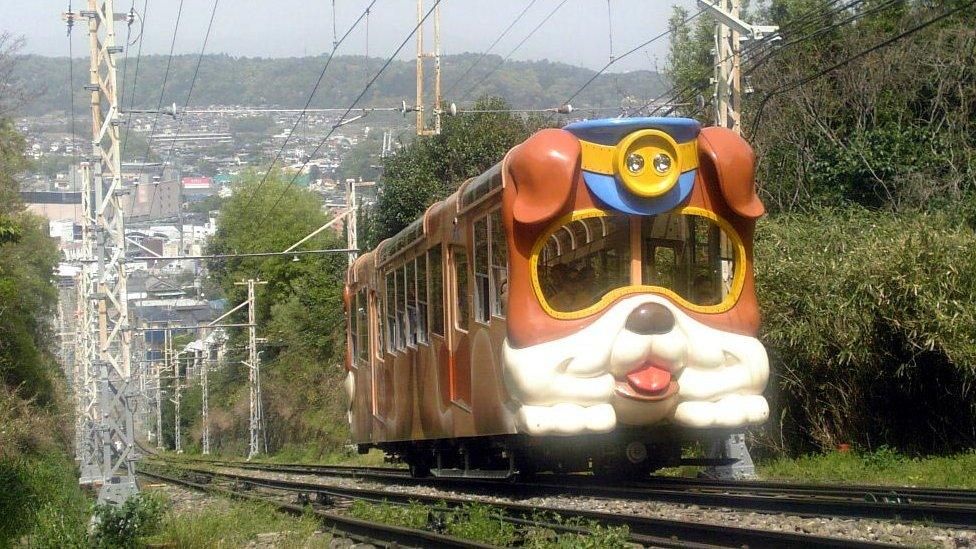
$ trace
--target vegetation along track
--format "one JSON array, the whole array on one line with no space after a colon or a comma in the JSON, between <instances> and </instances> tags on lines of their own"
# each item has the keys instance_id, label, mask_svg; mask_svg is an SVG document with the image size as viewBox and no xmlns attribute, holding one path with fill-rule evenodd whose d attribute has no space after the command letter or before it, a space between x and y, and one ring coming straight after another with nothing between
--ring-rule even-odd
<instances>
[{"instance_id":1,"label":"vegetation along track","mask_svg":"<svg viewBox=\"0 0 976 549\"><path fill-rule=\"evenodd\" d=\"M528 480L507 481L461 478L411 478L405 469L378 467L294 464L272 464L251 462L196 460L197 463L257 470L276 473L356 477L375 481L427 486L491 495L531 496L574 495L709 506L761 512L786 513L808 516L841 517L925 522L933 525L971 529L976 528L976 491L943 489L779 483L752 481L723 481L669 477L651 477L643 480L608 483L604 480L584 475L540 475Z\"/></svg>"},{"instance_id":2,"label":"vegetation along track","mask_svg":"<svg viewBox=\"0 0 976 549\"><path fill-rule=\"evenodd\" d=\"M615 513L543 507L491 501L490 505L497 509L505 521L521 525L587 534L586 529L543 518L549 516L595 522L605 527L627 527L629 534L628 541L645 546L678 548L737 547L763 548L767 547L860 548L895 547L887 544L812 535L709 524ZM377 503L404 505L414 502L424 504L429 510L428 524L438 524L437 513L472 503L471 499L411 493L396 493L380 490L342 487L292 480L260 478L236 473L221 472L169 462L165 465L174 467L195 480L189 481L146 471L140 472L148 477L202 489L255 498L254 490L280 491L296 494L301 502L316 502L320 504L335 504L337 500L355 500ZM317 515L333 517L337 515L318 507L314 509ZM280 504L275 500L276 505L285 506L287 510L302 508L296 505ZM334 528L344 531L344 524L332 522ZM216 487L218 481L235 488ZM356 526L361 528L361 521L356 521ZM430 540L425 546L432 546Z\"/></svg>"}]
</instances>

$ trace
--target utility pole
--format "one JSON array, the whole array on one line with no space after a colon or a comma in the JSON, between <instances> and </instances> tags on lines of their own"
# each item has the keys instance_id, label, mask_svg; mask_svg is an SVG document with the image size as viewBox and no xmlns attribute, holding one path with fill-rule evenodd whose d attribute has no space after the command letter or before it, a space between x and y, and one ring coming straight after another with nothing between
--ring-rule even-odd
<instances>
[{"instance_id":1,"label":"utility pole","mask_svg":"<svg viewBox=\"0 0 976 549\"><path fill-rule=\"evenodd\" d=\"M424 16L424 0L417 0L417 20L420 27L417 31L416 89L416 120L417 136L439 135L441 131L441 75L440 52L440 18L439 5L434 8L434 51L426 52L424 48L424 29L422 24ZM424 71L425 59L434 59L434 65L435 83L434 104L431 110L434 116L434 126L429 128L425 117L424 94Z\"/></svg>"},{"instance_id":2,"label":"utility pole","mask_svg":"<svg viewBox=\"0 0 976 549\"><path fill-rule=\"evenodd\" d=\"M742 92L741 71L741 40L761 39L765 35L776 31L779 27L751 25L741 19L741 0L698 0L698 4L715 19L714 48L715 55L714 84L715 124L742 134L741 119ZM721 479L756 479L755 467L747 446L744 432L738 432L714 443L707 453L709 458L727 461L725 465L710 466L708 474Z\"/></svg>"},{"instance_id":3,"label":"utility pole","mask_svg":"<svg viewBox=\"0 0 976 549\"><path fill-rule=\"evenodd\" d=\"M200 368L201 382L201 401L202 437L202 455L210 455L210 433L209 406L208 402L209 398L208 373L210 366L210 358L211 352L210 347L206 342L206 334L202 340L204 349L200 352L205 354L198 363Z\"/></svg>"},{"instance_id":4,"label":"utility pole","mask_svg":"<svg viewBox=\"0 0 976 549\"><path fill-rule=\"evenodd\" d=\"M714 92L715 124L742 134L741 123L742 86L741 77L741 41L746 40L756 40L779 29L775 26L751 25L741 19L741 8L742 0L698 0L698 4L716 20L714 39L715 64L713 77L715 86Z\"/></svg>"},{"instance_id":5,"label":"utility pole","mask_svg":"<svg viewBox=\"0 0 976 549\"><path fill-rule=\"evenodd\" d=\"M358 210L356 202L356 180L352 179L347 179L347 210L346 219L347 249L352 250L348 254L348 260L350 267L358 256L358 241L357 224Z\"/></svg>"},{"instance_id":6,"label":"utility pole","mask_svg":"<svg viewBox=\"0 0 976 549\"><path fill-rule=\"evenodd\" d=\"M84 251L89 280L84 281L84 300L87 319L97 318L97 350L90 366L97 371L94 395L97 420L91 428L83 427L83 446L94 449L93 456L82 455L82 483L98 486L98 502L119 504L137 492L134 463L133 400L129 322L126 287L124 221L120 198L122 193L119 127L120 122L115 57L124 48L116 43L115 20L132 22L135 14L115 14L112 0L87 0L87 10L63 13L70 32L76 19L87 19L90 51L90 78L85 88L91 93L92 135L94 170L85 169L82 190L83 202L86 207L83 226L87 228L89 248Z\"/></svg>"},{"instance_id":7,"label":"utility pole","mask_svg":"<svg viewBox=\"0 0 976 549\"><path fill-rule=\"evenodd\" d=\"M234 284L247 286L248 328L248 360L244 363L248 366L249 376L249 393L250 415L248 460L265 451L263 443L264 427L262 400L260 380L260 361L257 349L258 339L256 333L256 309L255 286L268 283L263 281L252 279L247 279Z\"/></svg>"},{"instance_id":8,"label":"utility pole","mask_svg":"<svg viewBox=\"0 0 976 549\"><path fill-rule=\"evenodd\" d=\"M169 372L173 365L171 333L170 324L167 322L164 334L164 347L163 356L164 358L162 370L168 372ZM160 380L162 377L160 374Z\"/></svg>"},{"instance_id":9,"label":"utility pole","mask_svg":"<svg viewBox=\"0 0 976 549\"><path fill-rule=\"evenodd\" d=\"M155 358L153 364L154 368L155 386L154 388L155 396L156 434L156 441L157 449L164 450L164 444L162 430L162 401L161 374L162 366ZM165 359L165 349L164 351L164 361Z\"/></svg>"},{"instance_id":10,"label":"utility pole","mask_svg":"<svg viewBox=\"0 0 976 549\"><path fill-rule=\"evenodd\" d=\"M716 63L714 68L716 85L715 90L716 124L741 134L741 73L740 69L741 59L739 43L740 35L738 31L732 27L719 23L715 27L715 39ZM732 17L739 18L742 0L718 0L718 6Z\"/></svg>"},{"instance_id":11,"label":"utility pole","mask_svg":"<svg viewBox=\"0 0 976 549\"><path fill-rule=\"evenodd\" d=\"M179 454L183 453L181 441L181 395L180 372L180 353L173 354L173 341L171 327L167 331L167 350L169 354L174 376L173 389L174 397L172 401L174 405L174 451Z\"/></svg>"}]
</instances>

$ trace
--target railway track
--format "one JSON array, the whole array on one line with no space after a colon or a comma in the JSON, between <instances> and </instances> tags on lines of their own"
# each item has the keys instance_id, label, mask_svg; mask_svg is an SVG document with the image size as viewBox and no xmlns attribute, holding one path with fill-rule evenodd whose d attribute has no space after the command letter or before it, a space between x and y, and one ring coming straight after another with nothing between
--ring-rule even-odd
<instances>
[{"instance_id":1,"label":"railway track","mask_svg":"<svg viewBox=\"0 0 976 549\"><path fill-rule=\"evenodd\" d=\"M411 478L406 470L393 468L294 464L272 464L251 462L199 460L198 463L279 473L350 477L412 485L423 485L451 490L461 490L479 494L505 495L514 497L572 495L708 506L771 513L785 513L806 516L840 517L921 522L934 525L971 529L976 528L976 491L942 489L801 484L750 481L738 482L668 477L651 477L645 480L609 484L604 480L585 475L540 475L532 479L518 482L463 478Z\"/></svg>"},{"instance_id":2,"label":"railway track","mask_svg":"<svg viewBox=\"0 0 976 549\"><path fill-rule=\"evenodd\" d=\"M596 511L572 510L493 501L483 501L498 510L502 519L517 525L546 528L559 532L590 533L586 528L568 526L563 522L539 521L540 513L553 513L565 519L579 519L596 522L604 526L627 527L629 531L628 541L645 546L673 548L743 547L758 548L787 547L836 548L866 548L893 547L893 545L821 536L719 525ZM436 524L439 510L458 508L478 499L426 495L413 493L395 493L382 490L342 487L295 480L260 478L249 475L181 466L175 466L198 480L194 482L148 471L139 471L150 478L252 499L269 499L254 495L256 491L287 493L303 502L327 502L333 505L338 501L357 500L401 505L420 502L430 509L430 522ZM333 512L327 511L320 505L314 509L317 515L330 517L330 526L344 532L345 524L335 521ZM216 486L217 482L235 486L235 490ZM433 540L423 540L422 546L436 546ZM289 510L302 507L292 504L282 504ZM363 528L362 521L356 521L355 528ZM456 543L463 540L452 538L445 542ZM369 537L369 532L358 535Z\"/></svg>"}]
</instances>

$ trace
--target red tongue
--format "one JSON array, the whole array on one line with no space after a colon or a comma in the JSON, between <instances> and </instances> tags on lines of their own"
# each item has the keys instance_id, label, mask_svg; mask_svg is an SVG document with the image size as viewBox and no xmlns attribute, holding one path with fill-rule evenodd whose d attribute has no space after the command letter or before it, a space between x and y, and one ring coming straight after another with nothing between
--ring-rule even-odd
<instances>
[{"instance_id":1,"label":"red tongue","mask_svg":"<svg viewBox=\"0 0 976 549\"><path fill-rule=\"evenodd\" d=\"M666 389L669 385L671 381L671 372L667 370L650 365L647 365L628 374L626 378L630 385L639 392L650 394L658 393Z\"/></svg>"}]
</instances>

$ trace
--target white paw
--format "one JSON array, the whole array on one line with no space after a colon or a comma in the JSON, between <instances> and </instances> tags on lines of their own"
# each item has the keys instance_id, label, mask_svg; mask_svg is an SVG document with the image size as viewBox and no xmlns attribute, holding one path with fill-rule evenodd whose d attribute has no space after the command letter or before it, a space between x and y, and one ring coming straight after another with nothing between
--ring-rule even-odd
<instances>
[{"instance_id":1,"label":"white paw","mask_svg":"<svg viewBox=\"0 0 976 549\"><path fill-rule=\"evenodd\" d=\"M674 418L679 425L697 428L714 427L733 427L764 422L769 417L769 408L766 399L761 395L729 395L717 401L713 402L693 401L681 402L676 408Z\"/></svg>"},{"instance_id":2,"label":"white paw","mask_svg":"<svg viewBox=\"0 0 976 549\"><path fill-rule=\"evenodd\" d=\"M521 406L518 413L519 431L534 435L570 435L584 433L599 433L611 431L616 426L616 415L612 405L608 404L599 404L587 407L569 403L562 403L551 406Z\"/></svg>"}]
</instances>

